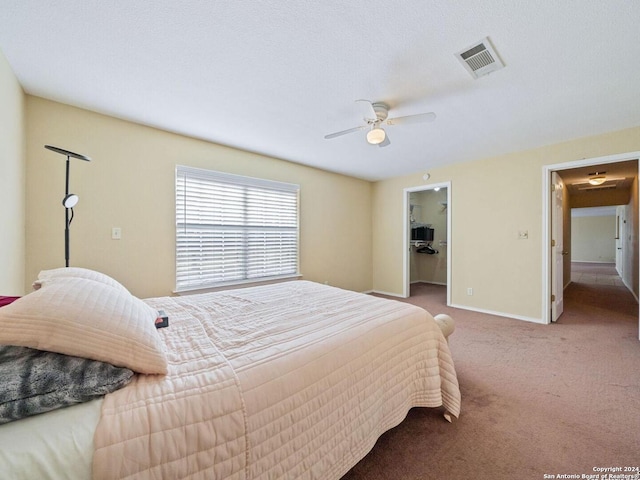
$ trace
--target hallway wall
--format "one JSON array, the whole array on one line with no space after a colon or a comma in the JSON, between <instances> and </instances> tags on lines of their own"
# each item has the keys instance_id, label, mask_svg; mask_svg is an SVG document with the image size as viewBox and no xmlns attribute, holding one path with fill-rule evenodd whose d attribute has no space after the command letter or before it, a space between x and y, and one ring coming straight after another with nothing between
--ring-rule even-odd
<instances>
[{"instance_id":1,"label":"hallway wall","mask_svg":"<svg viewBox=\"0 0 640 480\"><path fill-rule=\"evenodd\" d=\"M616 219L615 215L597 216L586 215L577 217L574 211L571 223L571 261L578 262L614 263L616 246L615 241L615 227Z\"/></svg>"}]
</instances>

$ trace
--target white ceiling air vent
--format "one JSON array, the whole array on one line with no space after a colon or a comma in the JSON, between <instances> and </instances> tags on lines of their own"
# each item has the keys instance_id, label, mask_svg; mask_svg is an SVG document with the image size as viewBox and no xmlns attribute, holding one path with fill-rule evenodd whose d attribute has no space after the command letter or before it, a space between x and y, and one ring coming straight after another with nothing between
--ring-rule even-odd
<instances>
[{"instance_id":1,"label":"white ceiling air vent","mask_svg":"<svg viewBox=\"0 0 640 480\"><path fill-rule=\"evenodd\" d=\"M602 185L600 186L595 186L579 187L578 190L581 191L591 192L595 191L612 190L617 188L617 186L615 185Z\"/></svg>"},{"instance_id":2,"label":"white ceiling air vent","mask_svg":"<svg viewBox=\"0 0 640 480\"><path fill-rule=\"evenodd\" d=\"M486 37L479 42L457 53L456 56L471 75L475 79L505 67L504 65L490 42L489 38Z\"/></svg>"}]
</instances>

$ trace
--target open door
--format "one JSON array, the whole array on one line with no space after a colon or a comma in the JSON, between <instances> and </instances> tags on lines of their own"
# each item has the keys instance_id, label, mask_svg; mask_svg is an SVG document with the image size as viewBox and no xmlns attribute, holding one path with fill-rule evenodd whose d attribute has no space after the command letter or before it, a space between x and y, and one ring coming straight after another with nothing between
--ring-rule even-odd
<instances>
[{"instance_id":1,"label":"open door","mask_svg":"<svg viewBox=\"0 0 640 480\"><path fill-rule=\"evenodd\" d=\"M623 240L624 236L623 228L625 223L623 215L624 217L625 210L623 206L617 206L616 209L615 241L616 248L615 257L615 267L618 274L621 278L625 278L624 275L624 267L623 248L624 244Z\"/></svg>"},{"instance_id":2,"label":"open door","mask_svg":"<svg viewBox=\"0 0 640 480\"><path fill-rule=\"evenodd\" d=\"M563 271L563 256L569 253L564 250L563 241L563 216L564 184L558 173L554 171L551 175L552 186L551 191L551 227L552 231L551 248L551 291L552 295L551 300L551 321L556 322L563 312L563 288L564 284Z\"/></svg>"}]
</instances>

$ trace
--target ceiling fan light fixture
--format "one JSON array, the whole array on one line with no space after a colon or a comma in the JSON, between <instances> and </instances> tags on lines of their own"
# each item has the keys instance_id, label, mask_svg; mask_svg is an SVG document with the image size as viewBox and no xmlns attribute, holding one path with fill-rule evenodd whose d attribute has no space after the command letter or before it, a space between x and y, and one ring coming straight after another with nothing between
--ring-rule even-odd
<instances>
[{"instance_id":1,"label":"ceiling fan light fixture","mask_svg":"<svg viewBox=\"0 0 640 480\"><path fill-rule=\"evenodd\" d=\"M368 132L366 137L368 143L374 145L378 145L385 141L386 135L385 131L381 128L375 127Z\"/></svg>"},{"instance_id":2,"label":"ceiling fan light fixture","mask_svg":"<svg viewBox=\"0 0 640 480\"><path fill-rule=\"evenodd\" d=\"M599 175L588 179L589 184L594 185L601 185L606 181L606 177L603 175Z\"/></svg>"}]
</instances>

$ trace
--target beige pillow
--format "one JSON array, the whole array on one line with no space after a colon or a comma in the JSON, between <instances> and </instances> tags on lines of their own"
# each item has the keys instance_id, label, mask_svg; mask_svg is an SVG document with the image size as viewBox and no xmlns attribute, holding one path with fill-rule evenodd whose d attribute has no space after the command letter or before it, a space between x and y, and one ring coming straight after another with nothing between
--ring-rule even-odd
<instances>
[{"instance_id":1,"label":"beige pillow","mask_svg":"<svg viewBox=\"0 0 640 480\"><path fill-rule=\"evenodd\" d=\"M162 341L154 324L158 312L124 290L92 280L70 277L58 279L0 309L0 344L22 346L92 359L131 369L136 372L163 374L167 372L167 362Z\"/></svg>"},{"instance_id":2,"label":"beige pillow","mask_svg":"<svg viewBox=\"0 0 640 480\"><path fill-rule=\"evenodd\" d=\"M46 283L56 279L74 277L87 279L95 281L129 292L124 286L114 279L103 273L92 270L79 267L62 267L60 268L47 270L43 270L39 273L38 278L33 284L34 289L38 289Z\"/></svg>"}]
</instances>

